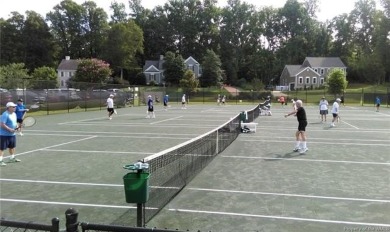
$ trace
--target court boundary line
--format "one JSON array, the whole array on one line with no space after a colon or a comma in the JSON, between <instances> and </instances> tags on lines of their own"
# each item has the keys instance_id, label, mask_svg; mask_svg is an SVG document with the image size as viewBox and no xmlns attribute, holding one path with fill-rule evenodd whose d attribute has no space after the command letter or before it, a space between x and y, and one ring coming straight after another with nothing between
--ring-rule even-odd
<instances>
[{"instance_id":1,"label":"court boundary line","mask_svg":"<svg viewBox=\"0 0 390 232\"><path fill-rule=\"evenodd\" d=\"M322 199L333 200L346 201L367 202L390 203L390 200L375 199L361 198L335 197L331 197L314 195L292 194L283 193L261 192L252 191L232 190L218 189L200 188L188 187L187 190L198 191L218 192L229 193L249 194L260 195L281 196L285 197L306 198ZM50 181L35 180L17 179L0 178L0 181L9 182L35 183L46 184L72 185L93 186L114 187L118 187L123 188L124 184L102 184L96 183L74 182ZM152 188L160 188L157 186L149 186Z\"/></svg>"},{"instance_id":2,"label":"court boundary line","mask_svg":"<svg viewBox=\"0 0 390 232\"><path fill-rule=\"evenodd\" d=\"M48 148L50 149L43 149L40 151L48 151L63 152L67 152L84 153L105 153L109 152L111 154L143 154L148 155L156 153L154 152L134 152L110 151L104 151L92 150L94 151L88 150L77 150L59 149L52 149Z\"/></svg>"},{"instance_id":3,"label":"court boundary line","mask_svg":"<svg viewBox=\"0 0 390 232\"><path fill-rule=\"evenodd\" d=\"M369 226L386 227L390 227L390 224L373 223L363 222L342 221L334 220L317 219L307 218L290 217L278 216L267 215L255 214L250 214L238 213L228 212L208 211L198 210L180 209L176 209L170 208L169 211L175 212L196 213L209 214L220 215L227 216L225 215L234 216L248 217L263 218L270 219L291 220L296 221L315 222L319 223L317 222L336 224L358 225Z\"/></svg>"},{"instance_id":4,"label":"court boundary line","mask_svg":"<svg viewBox=\"0 0 390 232\"><path fill-rule=\"evenodd\" d=\"M374 143L376 144L358 143L339 143L335 138L335 142L330 143L328 142L323 142L309 141L310 144L318 144L335 145L348 145L365 146L382 146L386 147L390 146L390 143L386 144ZM289 141L271 140L263 140L265 139L257 140L253 140L249 139L243 140L241 139L237 141L244 142L268 142L281 143L285 143Z\"/></svg>"},{"instance_id":5,"label":"court boundary line","mask_svg":"<svg viewBox=\"0 0 390 232\"><path fill-rule=\"evenodd\" d=\"M178 119L183 117L184 116L180 116L176 117L167 119L154 122L148 124L152 125L164 122L173 120Z\"/></svg>"},{"instance_id":6,"label":"court boundary line","mask_svg":"<svg viewBox=\"0 0 390 232\"><path fill-rule=\"evenodd\" d=\"M78 142L91 139L95 138L97 136L89 136L89 137L77 140L72 141L59 144L46 147L32 150L16 154L15 155L15 156L19 156L35 152L40 151L45 149L49 149L49 148L61 146L69 144ZM3 157L6 158L10 156L10 155Z\"/></svg>"},{"instance_id":7,"label":"court boundary line","mask_svg":"<svg viewBox=\"0 0 390 232\"><path fill-rule=\"evenodd\" d=\"M134 209L138 208L135 206L123 206L113 205L93 204L80 203L68 202L63 202L47 201L27 200L18 199L14 199L0 198L0 201L6 202L10 202L29 203L41 204L54 205L65 205L80 206L93 207L112 208Z\"/></svg>"},{"instance_id":8,"label":"court boundary line","mask_svg":"<svg viewBox=\"0 0 390 232\"><path fill-rule=\"evenodd\" d=\"M338 163L357 164L361 164L365 165L369 164L374 165L390 165L390 163L369 162L357 161L350 161L332 160L328 160L308 159L303 159L291 158L271 157L259 157L231 156L221 155L221 157L228 158L247 159L251 159L270 160L279 160L296 161L315 162L334 163ZM300 155L303 156L305 155Z\"/></svg>"}]
</instances>

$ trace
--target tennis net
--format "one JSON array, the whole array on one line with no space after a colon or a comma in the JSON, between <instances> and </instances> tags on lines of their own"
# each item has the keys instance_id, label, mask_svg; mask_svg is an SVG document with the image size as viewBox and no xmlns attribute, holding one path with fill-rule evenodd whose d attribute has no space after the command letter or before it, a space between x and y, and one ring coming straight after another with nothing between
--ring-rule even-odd
<instances>
[{"instance_id":1,"label":"tennis net","mask_svg":"<svg viewBox=\"0 0 390 232\"><path fill-rule=\"evenodd\" d=\"M166 205L206 166L220 153L224 150L237 138L241 131L240 118L239 114L229 121L215 129L202 135L181 144L145 158L141 161L149 164L149 170L150 174L149 183L150 186L149 199L144 205L144 216L143 221L147 223ZM251 122L257 118L260 114L259 105L247 112L248 117L247 121Z\"/></svg>"}]
</instances>

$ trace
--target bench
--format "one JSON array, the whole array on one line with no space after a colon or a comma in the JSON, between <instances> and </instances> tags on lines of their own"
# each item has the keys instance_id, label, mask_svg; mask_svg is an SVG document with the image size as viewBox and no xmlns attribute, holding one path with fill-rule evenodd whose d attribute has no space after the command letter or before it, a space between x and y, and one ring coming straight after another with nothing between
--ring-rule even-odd
<instances>
[{"instance_id":1,"label":"bench","mask_svg":"<svg viewBox=\"0 0 390 232\"><path fill-rule=\"evenodd\" d=\"M252 132L256 132L256 130L258 123L254 123L254 122L247 123L241 122L241 128L244 128L245 126Z\"/></svg>"}]
</instances>

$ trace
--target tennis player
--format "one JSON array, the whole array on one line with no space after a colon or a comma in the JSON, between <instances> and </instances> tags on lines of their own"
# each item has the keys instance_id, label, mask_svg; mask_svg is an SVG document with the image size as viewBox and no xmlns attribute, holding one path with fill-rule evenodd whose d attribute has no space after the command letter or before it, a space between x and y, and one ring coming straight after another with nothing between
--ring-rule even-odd
<instances>
[{"instance_id":1,"label":"tennis player","mask_svg":"<svg viewBox=\"0 0 390 232\"><path fill-rule=\"evenodd\" d=\"M332 123L331 122L330 127L335 127L335 122L338 120L339 116L339 110L341 99L339 98L337 98L334 103L333 103L331 112L333 116Z\"/></svg>"},{"instance_id":2,"label":"tennis player","mask_svg":"<svg viewBox=\"0 0 390 232\"><path fill-rule=\"evenodd\" d=\"M114 95L112 94L110 94L109 97L106 102L107 106L108 116L109 120L112 120L112 116L114 113L114 100L113 102Z\"/></svg>"},{"instance_id":3,"label":"tennis player","mask_svg":"<svg viewBox=\"0 0 390 232\"><path fill-rule=\"evenodd\" d=\"M287 117L291 115L296 115L298 122L298 129L295 135L296 139L296 145L293 151L296 152L300 151L298 153L303 154L310 149L307 148L306 139L307 141L307 139L305 130L307 125L307 119L305 109L303 108L303 104L301 100L297 100L296 103L297 110L295 110L285 115L285 117Z\"/></svg>"},{"instance_id":4,"label":"tennis player","mask_svg":"<svg viewBox=\"0 0 390 232\"><path fill-rule=\"evenodd\" d=\"M19 135L22 136L23 136L22 129L23 120L27 111L29 111L29 109L26 109L23 103L23 99L19 99L17 102L17 104L15 112L16 113L18 126L17 126L19 129Z\"/></svg>"},{"instance_id":5,"label":"tennis player","mask_svg":"<svg viewBox=\"0 0 390 232\"><path fill-rule=\"evenodd\" d=\"M322 123L326 122L326 116L328 113L328 105L329 105L327 100L326 100L324 96L323 96L320 101L319 104L319 108L320 112L321 120Z\"/></svg>"},{"instance_id":6,"label":"tennis player","mask_svg":"<svg viewBox=\"0 0 390 232\"><path fill-rule=\"evenodd\" d=\"M168 107L169 96L167 95L165 95L163 99L164 109L166 111Z\"/></svg>"},{"instance_id":7,"label":"tennis player","mask_svg":"<svg viewBox=\"0 0 390 232\"><path fill-rule=\"evenodd\" d=\"M187 95L183 94L182 99L182 108L180 109L186 109L186 96Z\"/></svg>"},{"instance_id":8,"label":"tennis player","mask_svg":"<svg viewBox=\"0 0 390 232\"><path fill-rule=\"evenodd\" d=\"M8 147L8 149L11 156L9 162L20 162L20 160L15 158L16 138L15 134L17 130L17 117L15 113L16 107L17 105L12 102L8 102L6 105L6 110L1 116L1 120L0 135L0 166L6 166L6 164L3 160L4 149L5 151Z\"/></svg>"},{"instance_id":9,"label":"tennis player","mask_svg":"<svg viewBox=\"0 0 390 232\"><path fill-rule=\"evenodd\" d=\"M147 114L146 118L155 118L155 116L153 104L153 100L151 95L149 95L148 98L147 107L148 105Z\"/></svg>"}]
</instances>

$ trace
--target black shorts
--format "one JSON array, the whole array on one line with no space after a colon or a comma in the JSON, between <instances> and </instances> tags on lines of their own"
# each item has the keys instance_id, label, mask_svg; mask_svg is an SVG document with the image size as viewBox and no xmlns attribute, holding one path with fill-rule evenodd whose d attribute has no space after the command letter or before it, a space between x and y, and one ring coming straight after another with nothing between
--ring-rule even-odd
<instances>
[{"instance_id":1,"label":"black shorts","mask_svg":"<svg viewBox=\"0 0 390 232\"><path fill-rule=\"evenodd\" d=\"M114 108L107 108L107 111L110 113L114 113Z\"/></svg>"},{"instance_id":2,"label":"black shorts","mask_svg":"<svg viewBox=\"0 0 390 232\"><path fill-rule=\"evenodd\" d=\"M376 104L376 107L380 107L380 104Z\"/></svg>"},{"instance_id":3,"label":"black shorts","mask_svg":"<svg viewBox=\"0 0 390 232\"><path fill-rule=\"evenodd\" d=\"M338 117L338 114L336 113L332 113L333 117L336 118Z\"/></svg>"},{"instance_id":4,"label":"black shorts","mask_svg":"<svg viewBox=\"0 0 390 232\"><path fill-rule=\"evenodd\" d=\"M16 136L0 136L0 150L4 151L5 150L8 148L11 149L16 147Z\"/></svg>"},{"instance_id":5,"label":"black shorts","mask_svg":"<svg viewBox=\"0 0 390 232\"><path fill-rule=\"evenodd\" d=\"M153 112L154 110L153 105L152 107L148 107L148 112Z\"/></svg>"},{"instance_id":6,"label":"black shorts","mask_svg":"<svg viewBox=\"0 0 390 232\"><path fill-rule=\"evenodd\" d=\"M23 119L22 118L18 118L17 121L17 123L21 123L19 124L23 123Z\"/></svg>"},{"instance_id":7,"label":"black shorts","mask_svg":"<svg viewBox=\"0 0 390 232\"><path fill-rule=\"evenodd\" d=\"M298 131L305 131L305 129L307 125L307 121L305 120L301 121L298 121Z\"/></svg>"},{"instance_id":8,"label":"black shorts","mask_svg":"<svg viewBox=\"0 0 390 232\"><path fill-rule=\"evenodd\" d=\"M164 102L164 106L167 106L167 102Z\"/></svg>"},{"instance_id":9,"label":"black shorts","mask_svg":"<svg viewBox=\"0 0 390 232\"><path fill-rule=\"evenodd\" d=\"M328 114L328 110L320 110L320 115L324 115Z\"/></svg>"}]
</instances>

